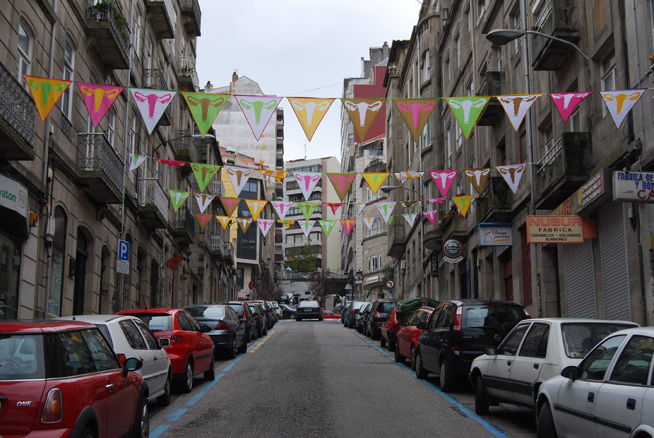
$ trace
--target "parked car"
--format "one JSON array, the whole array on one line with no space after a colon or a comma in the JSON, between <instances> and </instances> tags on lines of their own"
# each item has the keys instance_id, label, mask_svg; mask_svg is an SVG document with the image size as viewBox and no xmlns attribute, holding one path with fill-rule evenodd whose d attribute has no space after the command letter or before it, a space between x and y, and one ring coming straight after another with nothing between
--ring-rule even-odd
<instances>
[{"instance_id":1,"label":"parked car","mask_svg":"<svg viewBox=\"0 0 654 438\"><path fill-rule=\"evenodd\" d=\"M157 401L160 406L169 406L171 398L172 376L172 366L164 347L169 345L169 340L163 339L159 341L142 320L136 317L127 315L80 315L57 318L57 320L72 320L85 322L96 325L117 356L122 365L127 358L136 357L142 362L142 367L136 372L142 376L148 387L148 401Z\"/></svg>"},{"instance_id":2,"label":"parked car","mask_svg":"<svg viewBox=\"0 0 654 438\"><path fill-rule=\"evenodd\" d=\"M397 305L397 300L391 299L379 299L374 301L370 310L370 313L367 319L367 326L371 339L376 340L381 338L381 326L386 319L389 312Z\"/></svg>"},{"instance_id":3,"label":"parked car","mask_svg":"<svg viewBox=\"0 0 654 438\"><path fill-rule=\"evenodd\" d=\"M411 369L415 370L416 355L418 339L423 330L417 327L420 322L426 323L435 309L431 307L421 307L415 311L402 328L398 332L396 338L396 344L394 357L396 362L400 363L404 363L406 358L410 358L411 364Z\"/></svg>"},{"instance_id":4,"label":"parked car","mask_svg":"<svg viewBox=\"0 0 654 438\"><path fill-rule=\"evenodd\" d=\"M323 318L326 319L340 319L340 314L334 313L333 311L329 310L323 310Z\"/></svg>"},{"instance_id":5,"label":"parked car","mask_svg":"<svg viewBox=\"0 0 654 438\"><path fill-rule=\"evenodd\" d=\"M355 328L355 322L356 324L355 317L367 303L363 301L355 301L350 304L344 318L343 323L347 328Z\"/></svg>"},{"instance_id":6,"label":"parked car","mask_svg":"<svg viewBox=\"0 0 654 438\"><path fill-rule=\"evenodd\" d=\"M341 309L341 321L344 326L345 326L345 317L350 305L353 303L353 300L349 300L345 301Z\"/></svg>"},{"instance_id":7,"label":"parked car","mask_svg":"<svg viewBox=\"0 0 654 438\"><path fill-rule=\"evenodd\" d=\"M589 352L579 365L563 368L560 375L545 381L540 388L537 401L538 437L575 437L600 436L623 437L654 437L654 418L651 414L654 407L654 389L651 374L654 345L654 327L643 327L623 330L611 334Z\"/></svg>"},{"instance_id":8,"label":"parked car","mask_svg":"<svg viewBox=\"0 0 654 438\"><path fill-rule=\"evenodd\" d=\"M137 372L143 363L135 357L126 358L122 365L109 344L96 326L79 321L63 321L23 320L0 322L0 389L2 408L0 414L0 432L4 437L17 436L64 437L76 433L80 436L100 438L126 436L147 437L149 432L148 386Z\"/></svg>"},{"instance_id":9,"label":"parked car","mask_svg":"<svg viewBox=\"0 0 654 438\"><path fill-rule=\"evenodd\" d=\"M366 320L369 314L373 303L369 302L356 314L355 319L355 325L358 332L365 334L364 330L366 330Z\"/></svg>"},{"instance_id":10,"label":"parked car","mask_svg":"<svg viewBox=\"0 0 654 438\"><path fill-rule=\"evenodd\" d=\"M457 379L467 377L473 360L489 347L496 347L517 323L531 317L520 304L507 301L492 301L476 299L446 301L440 304L431 315L427 323L420 322L417 327L423 330L419 338L415 370L416 376L420 379L426 379L430 371L439 375L441 390L447 393L455 389Z\"/></svg>"},{"instance_id":11,"label":"parked car","mask_svg":"<svg viewBox=\"0 0 654 438\"><path fill-rule=\"evenodd\" d=\"M171 342L165 349L171 361L174 382L183 393L190 393L193 387L193 376L203 373L205 380L215 380L214 357L214 344L210 337L205 333L193 316L183 309L163 308L152 308L150 309L135 309L118 312L117 315L129 315L138 317L146 324L159 340L167 339Z\"/></svg>"},{"instance_id":12,"label":"parked car","mask_svg":"<svg viewBox=\"0 0 654 438\"><path fill-rule=\"evenodd\" d=\"M246 302L252 312L254 316L256 332L257 333L256 337L260 338L267 335L267 323L266 319L267 317L264 309L260 303Z\"/></svg>"},{"instance_id":13,"label":"parked car","mask_svg":"<svg viewBox=\"0 0 654 438\"><path fill-rule=\"evenodd\" d=\"M276 321L276 313L273 308L269 305L267 301L261 300L249 300L248 303L256 303L260 304L265 313L266 317L266 331L272 328Z\"/></svg>"},{"instance_id":14,"label":"parked car","mask_svg":"<svg viewBox=\"0 0 654 438\"><path fill-rule=\"evenodd\" d=\"M225 354L227 358L232 359L236 357L237 353L245 354L247 351L247 342L246 327L234 310L228 304L208 304L206 305L194 305L184 307L197 321L204 332L210 337L213 342L215 347L214 354L221 352Z\"/></svg>"},{"instance_id":15,"label":"parked car","mask_svg":"<svg viewBox=\"0 0 654 438\"><path fill-rule=\"evenodd\" d=\"M322 322L323 318L323 312L319 302L311 300L309 301L303 301L298 304L296 316L296 321L301 321L304 319L317 319Z\"/></svg>"},{"instance_id":16,"label":"parked car","mask_svg":"<svg viewBox=\"0 0 654 438\"><path fill-rule=\"evenodd\" d=\"M254 315L248 304L241 301L229 301L227 302L220 302L216 304L227 304L239 315L242 322L246 328L246 342L249 343L258 337L257 334L256 324Z\"/></svg>"},{"instance_id":17,"label":"parked car","mask_svg":"<svg viewBox=\"0 0 654 438\"><path fill-rule=\"evenodd\" d=\"M283 313L278 302L274 301L271 302L271 303L277 314L277 321L283 319Z\"/></svg>"},{"instance_id":18,"label":"parked car","mask_svg":"<svg viewBox=\"0 0 654 438\"><path fill-rule=\"evenodd\" d=\"M502 401L535 409L538 390L544 381L559 374L566 366L577 365L594 345L615 331L639 326L632 322L561 318L526 319L517 324L498 348L488 348L485 354L473 359L469 378L475 389L475 412L481 415L488 413L489 405L497 405Z\"/></svg>"},{"instance_id":19,"label":"parked car","mask_svg":"<svg viewBox=\"0 0 654 438\"><path fill-rule=\"evenodd\" d=\"M293 308L283 303L279 305L282 311L282 315L283 319L294 319L296 314L296 309Z\"/></svg>"}]
</instances>

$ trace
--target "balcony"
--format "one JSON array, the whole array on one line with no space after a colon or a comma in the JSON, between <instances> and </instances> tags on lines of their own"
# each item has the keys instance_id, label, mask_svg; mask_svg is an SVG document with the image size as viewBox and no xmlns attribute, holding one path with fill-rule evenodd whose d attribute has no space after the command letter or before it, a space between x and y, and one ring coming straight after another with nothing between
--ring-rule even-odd
<instances>
[{"instance_id":1,"label":"balcony","mask_svg":"<svg viewBox=\"0 0 654 438\"><path fill-rule=\"evenodd\" d=\"M181 7L183 16L183 22L186 32L190 35L201 36L201 12L198 0L180 0Z\"/></svg>"},{"instance_id":2,"label":"balcony","mask_svg":"<svg viewBox=\"0 0 654 438\"><path fill-rule=\"evenodd\" d=\"M195 144L195 140L191 137L191 133L187 130L178 130L177 135L178 139L172 142L176 160L184 161L193 163L197 163L198 155L197 149Z\"/></svg>"},{"instance_id":3,"label":"balcony","mask_svg":"<svg viewBox=\"0 0 654 438\"><path fill-rule=\"evenodd\" d=\"M566 132L561 137L538 163L536 167L535 189L536 207L540 209L552 209L558 206L589 179L593 164L591 138L591 134L587 132L582 133Z\"/></svg>"},{"instance_id":4,"label":"balcony","mask_svg":"<svg viewBox=\"0 0 654 438\"><path fill-rule=\"evenodd\" d=\"M86 12L87 36L87 41L92 41L103 63L115 69L127 69L129 65L130 38L130 32L127 20L120 10L118 4L113 0L106 0L101 4L94 5L92 1L88 0Z\"/></svg>"},{"instance_id":5,"label":"balcony","mask_svg":"<svg viewBox=\"0 0 654 438\"><path fill-rule=\"evenodd\" d=\"M477 94L479 96L493 96L488 103L486 107L481 115L477 124L483 126L492 126L497 125L506 117L503 107L495 96L504 94L505 82L505 71L486 71L483 82Z\"/></svg>"},{"instance_id":6,"label":"balcony","mask_svg":"<svg viewBox=\"0 0 654 438\"><path fill-rule=\"evenodd\" d=\"M397 258L401 258L404 253L405 249L405 228L404 224L399 221L395 220L392 224L388 226L388 248L387 255L391 257Z\"/></svg>"},{"instance_id":7,"label":"balcony","mask_svg":"<svg viewBox=\"0 0 654 438\"><path fill-rule=\"evenodd\" d=\"M80 155L78 162L80 181L90 196L100 203L113 204L122 203L122 195L124 186L123 177L123 161L108 141L104 134L78 134Z\"/></svg>"},{"instance_id":8,"label":"balcony","mask_svg":"<svg viewBox=\"0 0 654 438\"><path fill-rule=\"evenodd\" d=\"M138 180L137 194L138 210L140 223L149 229L158 229L165 228L167 223L168 209L169 199L156 178L147 178Z\"/></svg>"},{"instance_id":9,"label":"balcony","mask_svg":"<svg viewBox=\"0 0 654 438\"><path fill-rule=\"evenodd\" d=\"M222 182L217 180L212 180L207 187L207 190L210 195L215 196L214 202L220 203L219 197L225 196L225 191L224 186ZM216 178L216 176L213 177Z\"/></svg>"},{"instance_id":10,"label":"balcony","mask_svg":"<svg viewBox=\"0 0 654 438\"><path fill-rule=\"evenodd\" d=\"M499 176L495 177L489 177L483 191L473 202L476 202L477 214L478 222L504 222L510 217L513 198L513 193L503 177Z\"/></svg>"},{"instance_id":11,"label":"balcony","mask_svg":"<svg viewBox=\"0 0 654 438\"><path fill-rule=\"evenodd\" d=\"M581 30L579 15L580 3L575 0L549 0L547 4L543 7L547 9L536 24L536 30L542 33L566 40L575 44L580 40ZM557 70L570 60L570 54L575 50L564 43L541 37L535 35L531 40L532 63L534 70L550 71Z\"/></svg>"},{"instance_id":12,"label":"balcony","mask_svg":"<svg viewBox=\"0 0 654 438\"><path fill-rule=\"evenodd\" d=\"M171 234L175 239L177 244L188 244L195 243L197 239L196 232L196 224L197 220L191 212L191 209L183 205L175 214Z\"/></svg>"},{"instance_id":13,"label":"balcony","mask_svg":"<svg viewBox=\"0 0 654 438\"><path fill-rule=\"evenodd\" d=\"M199 79L195 67L195 59L191 57L180 57L178 61L178 65L176 71L180 88L184 91L196 92L199 88Z\"/></svg>"},{"instance_id":14,"label":"balcony","mask_svg":"<svg viewBox=\"0 0 654 438\"><path fill-rule=\"evenodd\" d=\"M433 226L426 217L422 220L425 220L424 227L424 246L428 249L433 250L437 252L441 251L443 243L443 234L442 230L438 227L438 217L435 221L435 223Z\"/></svg>"},{"instance_id":15,"label":"balcony","mask_svg":"<svg viewBox=\"0 0 654 438\"><path fill-rule=\"evenodd\" d=\"M156 34L159 38L174 38L177 19L177 15L171 0L156 1L154 0L147 0L146 4L149 15L148 20L152 25Z\"/></svg>"},{"instance_id":16,"label":"balcony","mask_svg":"<svg viewBox=\"0 0 654 438\"><path fill-rule=\"evenodd\" d=\"M223 240L222 236L212 236L211 240L210 249L212 256L216 256L221 258L226 264L234 265L233 250L233 245L230 243Z\"/></svg>"},{"instance_id":17,"label":"balcony","mask_svg":"<svg viewBox=\"0 0 654 438\"><path fill-rule=\"evenodd\" d=\"M27 91L16 81L14 76L0 63L0 145L0 156L5 160L35 160L34 141L34 130L36 110L33 100Z\"/></svg>"}]
</instances>

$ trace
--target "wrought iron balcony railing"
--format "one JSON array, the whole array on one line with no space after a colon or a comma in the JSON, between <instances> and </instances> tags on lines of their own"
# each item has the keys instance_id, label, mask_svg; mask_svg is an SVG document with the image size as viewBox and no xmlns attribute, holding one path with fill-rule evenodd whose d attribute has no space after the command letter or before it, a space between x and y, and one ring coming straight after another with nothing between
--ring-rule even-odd
<instances>
[{"instance_id":1,"label":"wrought iron balcony railing","mask_svg":"<svg viewBox=\"0 0 654 438\"><path fill-rule=\"evenodd\" d=\"M80 155L78 166L81 171L99 171L121 194L124 187L122 175L123 173L123 161L108 141L104 134L98 133L87 133L83 134L78 134Z\"/></svg>"},{"instance_id":2,"label":"wrought iron balcony railing","mask_svg":"<svg viewBox=\"0 0 654 438\"><path fill-rule=\"evenodd\" d=\"M4 129L5 131L9 128L17 133L24 143L23 148L27 147L33 150L34 136L34 130L36 110L34 103L28 92L16 81L14 76L0 63L0 118L3 126L0 129ZM8 137L12 137L11 133L6 133ZM2 145L5 150L7 145Z\"/></svg>"}]
</instances>

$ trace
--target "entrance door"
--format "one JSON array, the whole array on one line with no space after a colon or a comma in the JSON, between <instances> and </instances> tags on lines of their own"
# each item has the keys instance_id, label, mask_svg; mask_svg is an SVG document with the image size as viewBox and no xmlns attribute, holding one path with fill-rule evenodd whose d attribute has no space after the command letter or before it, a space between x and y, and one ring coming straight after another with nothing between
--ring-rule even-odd
<instances>
[{"instance_id":1,"label":"entrance door","mask_svg":"<svg viewBox=\"0 0 654 438\"><path fill-rule=\"evenodd\" d=\"M158 300L158 292L161 286L158 276L159 270L159 265L153 260L151 264L151 278L150 301L150 307L154 308L159 307Z\"/></svg>"},{"instance_id":2,"label":"entrance door","mask_svg":"<svg viewBox=\"0 0 654 438\"><path fill-rule=\"evenodd\" d=\"M85 278L86 270L86 263L88 258L87 245L87 240L83 233L78 230L77 241L77 248L75 266L75 277L73 303L73 315L84 315Z\"/></svg>"}]
</instances>

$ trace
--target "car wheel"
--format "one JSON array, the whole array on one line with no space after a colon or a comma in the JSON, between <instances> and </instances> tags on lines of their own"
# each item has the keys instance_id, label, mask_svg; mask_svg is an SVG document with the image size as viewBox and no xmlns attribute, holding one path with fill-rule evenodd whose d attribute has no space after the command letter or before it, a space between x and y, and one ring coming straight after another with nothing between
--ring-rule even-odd
<instances>
[{"instance_id":1,"label":"car wheel","mask_svg":"<svg viewBox=\"0 0 654 438\"><path fill-rule=\"evenodd\" d=\"M236 340L234 336L234 338L231 347L226 353L226 357L229 359L233 359L236 357L237 353Z\"/></svg>"},{"instance_id":2,"label":"car wheel","mask_svg":"<svg viewBox=\"0 0 654 438\"><path fill-rule=\"evenodd\" d=\"M89 426L87 426L83 431L81 437L84 438L96 438L97 436L94 430Z\"/></svg>"},{"instance_id":3,"label":"car wheel","mask_svg":"<svg viewBox=\"0 0 654 438\"><path fill-rule=\"evenodd\" d=\"M429 372L423 368L421 356L419 350L416 354L416 357L415 374L417 378L423 380L427 379Z\"/></svg>"},{"instance_id":4,"label":"car wheel","mask_svg":"<svg viewBox=\"0 0 654 438\"><path fill-rule=\"evenodd\" d=\"M390 351L394 351L396 347L395 346L395 342L394 342L389 339L388 342L388 350Z\"/></svg>"},{"instance_id":5,"label":"car wheel","mask_svg":"<svg viewBox=\"0 0 654 438\"><path fill-rule=\"evenodd\" d=\"M262 337L263 335L263 329L261 328L257 330L257 339Z\"/></svg>"},{"instance_id":6,"label":"car wheel","mask_svg":"<svg viewBox=\"0 0 654 438\"><path fill-rule=\"evenodd\" d=\"M164 393L156 399L159 406L167 406L170 404L171 400L171 392L172 376L170 372L169 371L167 378L164 389Z\"/></svg>"},{"instance_id":7,"label":"car wheel","mask_svg":"<svg viewBox=\"0 0 654 438\"><path fill-rule=\"evenodd\" d=\"M478 375L475 380L475 410L476 414L481 415L486 415L489 411L489 407L488 394L482 376Z\"/></svg>"},{"instance_id":8,"label":"car wheel","mask_svg":"<svg viewBox=\"0 0 654 438\"><path fill-rule=\"evenodd\" d=\"M180 381L181 391L184 393L190 393L193 387L193 367L192 362L188 361L186 366L184 378Z\"/></svg>"},{"instance_id":9,"label":"car wheel","mask_svg":"<svg viewBox=\"0 0 654 438\"><path fill-rule=\"evenodd\" d=\"M238 350L238 353L243 354L245 354L247 351L247 342L244 335L243 340L243 342L241 346Z\"/></svg>"},{"instance_id":10,"label":"car wheel","mask_svg":"<svg viewBox=\"0 0 654 438\"><path fill-rule=\"evenodd\" d=\"M147 398L143 397L139 400L138 409L136 415L134 427L134 438L148 438L150 433L149 422L149 414Z\"/></svg>"},{"instance_id":11,"label":"car wheel","mask_svg":"<svg viewBox=\"0 0 654 438\"><path fill-rule=\"evenodd\" d=\"M400 363L405 363L406 358L399 353L399 349L398 346L396 346L394 352L394 356L395 362Z\"/></svg>"},{"instance_id":12,"label":"car wheel","mask_svg":"<svg viewBox=\"0 0 654 438\"><path fill-rule=\"evenodd\" d=\"M381 333L377 334L373 327L370 331L371 332L371 336L370 336L372 340L377 340L381 337Z\"/></svg>"},{"instance_id":13,"label":"car wheel","mask_svg":"<svg viewBox=\"0 0 654 438\"><path fill-rule=\"evenodd\" d=\"M207 371L204 372L204 380L207 381L211 381L215 380L215 360L213 354L212 357L210 367Z\"/></svg>"},{"instance_id":14,"label":"car wheel","mask_svg":"<svg viewBox=\"0 0 654 438\"><path fill-rule=\"evenodd\" d=\"M317 320L322 321L323 321L323 318L320 318Z\"/></svg>"},{"instance_id":15,"label":"car wheel","mask_svg":"<svg viewBox=\"0 0 654 438\"><path fill-rule=\"evenodd\" d=\"M416 367L417 357L416 350L412 344L411 349L411 369L415 371Z\"/></svg>"},{"instance_id":16,"label":"car wheel","mask_svg":"<svg viewBox=\"0 0 654 438\"><path fill-rule=\"evenodd\" d=\"M559 435L557 435L551 410L548 402L545 402L542 407L539 414L538 418L537 429L537 438L555 438Z\"/></svg>"},{"instance_id":17,"label":"car wheel","mask_svg":"<svg viewBox=\"0 0 654 438\"><path fill-rule=\"evenodd\" d=\"M453 391L455 387L455 382L453 376L452 377L447 360L443 359L441 363L439 378L440 386L442 391L447 393Z\"/></svg>"},{"instance_id":18,"label":"car wheel","mask_svg":"<svg viewBox=\"0 0 654 438\"><path fill-rule=\"evenodd\" d=\"M380 336L380 347L385 348L387 347L386 339L381 335Z\"/></svg>"}]
</instances>

